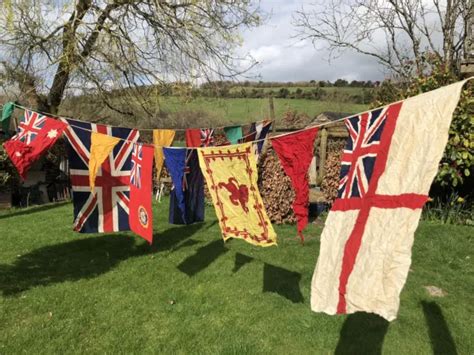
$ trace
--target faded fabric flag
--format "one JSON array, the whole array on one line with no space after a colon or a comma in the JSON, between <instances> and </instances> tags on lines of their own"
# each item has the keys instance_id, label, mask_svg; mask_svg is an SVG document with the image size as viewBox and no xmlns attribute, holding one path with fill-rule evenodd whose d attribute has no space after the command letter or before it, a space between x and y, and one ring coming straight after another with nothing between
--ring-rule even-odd
<instances>
[{"instance_id":1,"label":"faded fabric flag","mask_svg":"<svg viewBox=\"0 0 474 355\"><path fill-rule=\"evenodd\" d=\"M66 124L58 120L45 116L33 111L25 110L24 118L20 121L17 134L3 144L5 150L18 172L22 179L26 179L28 171L32 164L36 161L49 149L50 149L61 136L66 128Z\"/></svg>"},{"instance_id":2,"label":"faded fabric flag","mask_svg":"<svg viewBox=\"0 0 474 355\"><path fill-rule=\"evenodd\" d=\"M171 146L175 136L175 131L166 129L154 129L153 132L154 156L155 160L155 164L157 180L161 179L160 178L163 165L164 158L163 153L163 147Z\"/></svg>"},{"instance_id":3,"label":"faded fabric flag","mask_svg":"<svg viewBox=\"0 0 474 355\"><path fill-rule=\"evenodd\" d=\"M139 132L133 129L114 127L62 118L63 122L67 123L69 127L64 131L67 141L71 183L73 194L74 216L74 230L81 233L106 233L126 230L130 230L129 219L129 203L131 159L133 144L139 139ZM91 193L89 179L89 162L91 154L91 132L96 132L120 138L120 140L102 164L95 179L95 194Z\"/></svg>"},{"instance_id":4,"label":"faded fabric flag","mask_svg":"<svg viewBox=\"0 0 474 355\"><path fill-rule=\"evenodd\" d=\"M399 307L400 293L405 283L411 263L411 250L423 205L427 200L430 186L436 174L448 137L449 127L464 81L388 105L388 106L348 118L346 124L350 134L342 158L339 193L326 220L321 239L320 253L312 280L311 307L313 311L331 314L348 314L360 311L375 313L390 321L396 318Z\"/></svg>"},{"instance_id":5,"label":"faded fabric flag","mask_svg":"<svg viewBox=\"0 0 474 355\"><path fill-rule=\"evenodd\" d=\"M257 166L251 142L230 147L198 148L200 166L207 183L214 205L224 241L230 238L240 238L254 245L265 246L276 245L276 235L264 207L257 185Z\"/></svg>"},{"instance_id":6,"label":"faded fabric flag","mask_svg":"<svg viewBox=\"0 0 474 355\"><path fill-rule=\"evenodd\" d=\"M154 147L150 145L145 145L141 143L134 143L131 159L130 192L129 215L129 222L131 230L152 244L153 238L153 222L152 199L152 179L153 165Z\"/></svg>"},{"instance_id":7,"label":"faded fabric flag","mask_svg":"<svg viewBox=\"0 0 474 355\"><path fill-rule=\"evenodd\" d=\"M231 144L237 144L242 137L243 137L242 130L242 126L239 125L237 126L224 127L224 131L227 139Z\"/></svg>"},{"instance_id":8,"label":"faded fabric flag","mask_svg":"<svg viewBox=\"0 0 474 355\"><path fill-rule=\"evenodd\" d=\"M15 103L13 102L8 102L4 104L0 121L1 123L1 127L3 131L7 137L9 136L10 124L11 118L15 108Z\"/></svg>"},{"instance_id":9,"label":"faded fabric flag","mask_svg":"<svg viewBox=\"0 0 474 355\"><path fill-rule=\"evenodd\" d=\"M164 148L165 159L165 163L173 181L173 186L170 195L169 223L174 224L189 224L204 221L205 211L204 179L199 167L199 163L196 149L176 148Z\"/></svg>"},{"instance_id":10,"label":"faded fabric flag","mask_svg":"<svg viewBox=\"0 0 474 355\"><path fill-rule=\"evenodd\" d=\"M94 192L96 175L103 162L107 159L114 148L120 141L120 139L116 137L105 134L95 132L91 132L91 149L89 163L89 184L92 192Z\"/></svg>"},{"instance_id":11,"label":"faded fabric flag","mask_svg":"<svg viewBox=\"0 0 474 355\"><path fill-rule=\"evenodd\" d=\"M202 129L199 128L195 129L186 129L185 134L186 146L191 148L198 147L206 147L214 145L214 129Z\"/></svg>"},{"instance_id":12,"label":"faded fabric flag","mask_svg":"<svg viewBox=\"0 0 474 355\"><path fill-rule=\"evenodd\" d=\"M304 242L304 237L302 232L308 222L309 204L309 187L308 172L309 166L313 157L314 143L318 131L318 127L310 129L276 138L272 140L272 145L278 156L281 164L287 176L290 177L295 194L295 198L293 202L293 209L297 219L297 230L302 242Z\"/></svg>"}]
</instances>

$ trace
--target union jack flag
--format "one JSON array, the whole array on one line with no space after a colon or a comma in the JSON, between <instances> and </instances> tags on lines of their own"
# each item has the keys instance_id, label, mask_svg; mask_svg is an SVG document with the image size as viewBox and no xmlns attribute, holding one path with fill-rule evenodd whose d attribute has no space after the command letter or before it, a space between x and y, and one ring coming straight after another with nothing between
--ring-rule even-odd
<instances>
[{"instance_id":1,"label":"union jack flag","mask_svg":"<svg viewBox=\"0 0 474 355\"><path fill-rule=\"evenodd\" d=\"M214 129L202 129L200 130L201 138L201 147L206 147L214 145Z\"/></svg>"},{"instance_id":2,"label":"union jack flag","mask_svg":"<svg viewBox=\"0 0 474 355\"><path fill-rule=\"evenodd\" d=\"M16 135L11 139L18 140L28 145L29 145L33 142L44 125L46 121L47 117L36 112L25 110L25 113L18 126L18 131Z\"/></svg>"},{"instance_id":3,"label":"union jack flag","mask_svg":"<svg viewBox=\"0 0 474 355\"><path fill-rule=\"evenodd\" d=\"M383 108L349 118L345 122L350 136L345 147L341 161L341 167L340 180L338 190L338 198L343 198L362 197L366 195L373 172L374 166L376 160L381 137L385 124L387 116L387 108Z\"/></svg>"},{"instance_id":4,"label":"union jack flag","mask_svg":"<svg viewBox=\"0 0 474 355\"><path fill-rule=\"evenodd\" d=\"M143 155L142 150L143 152L143 148L142 144L134 144L134 148L133 149L131 162L132 162L131 174L130 179L130 183L132 184L139 189L141 188L141 175Z\"/></svg>"},{"instance_id":5,"label":"union jack flag","mask_svg":"<svg viewBox=\"0 0 474 355\"><path fill-rule=\"evenodd\" d=\"M129 198L131 167L131 157L134 144L139 138L139 132L133 129L112 127L67 119L63 119L69 126L64 132L67 138L70 169L70 176L73 193L74 213L74 230L83 233L111 232L130 229L129 224ZM91 141L91 131L109 135L123 139L114 148L112 152L102 165L97 175L96 180L95 194L91 193L89 182L89 172L88 168L90 155Z\"/></svg>"}]
</instances>

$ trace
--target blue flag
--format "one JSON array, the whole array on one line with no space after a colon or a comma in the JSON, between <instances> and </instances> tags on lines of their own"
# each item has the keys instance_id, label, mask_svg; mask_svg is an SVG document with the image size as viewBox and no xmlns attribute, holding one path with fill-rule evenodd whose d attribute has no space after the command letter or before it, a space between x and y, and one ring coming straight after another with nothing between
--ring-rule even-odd
<instances>
[{"instance_id":1,"label":"blue flag","mask_svg":"<svg viewBox=\"0 0 474 355\"><path fill-rule=\"evenodd\" d=\"M204 198L204 179L199 166L197 150L182 148L165 148L163 150L165 158L165 164L171 176L174 185L170 195L170 200L169 223L174 224L189 224L202 221L204 220L204 211L205 207Z\"/></svg>"}]
</instances>

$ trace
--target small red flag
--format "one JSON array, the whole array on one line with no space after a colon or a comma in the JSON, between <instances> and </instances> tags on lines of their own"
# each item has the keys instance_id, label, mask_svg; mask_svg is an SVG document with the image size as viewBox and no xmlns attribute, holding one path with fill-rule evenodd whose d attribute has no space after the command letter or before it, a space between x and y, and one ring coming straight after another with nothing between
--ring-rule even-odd
<instances>
[{"instance_id":1,"label":"small red flag","mask_svg":"<svg viewBox=\"0 0 474 355\"><path fill-rule=\"evenodd\" d=\"M153 225L152 202L152 176L154 149L153 146L144 145L137 142L134 146L132 154L132 168L130 178L130 192L129 215L129 222L131 230L145 239L151 244L153 239Z\"/></svg>"},{"instance_id":2,"label":"small red flag","mask_svg":"<svg viewBox=\"0 0 474 355\"><path fill-rule=\"evenodd\" d=\"M61 121L50 118L31 111L25 111L25 117L19 125L19 132L8 141L3 144L5 150L18 171L22 179L26 179L27 173L30 167L35 161L39 159L44 152L54 145L57 140L62 134L67 125Z\"/></svg>"},{"instance_id":3,"label":"small red flag","mask_svg":"<svg viewBox=\"0 0 474 355\"><path fill-rule=\"evenodd\" d=\"M206 147L214 145L214 129L202 129L196 128L198 129L186 129L185 135L186 141L186 147Z\"/></svg>"},{"instance_id":4,"label":"small red flag","mask_svg":"<svg viewBox=\"0 0 474 355\"><path fill-rule=\"evenodd\" d=\"M309 187L308 174L309 166L313 157L313 148L314 142L319 128L313 128L293 134L289 134L272 140L272 145L276 152L286 174L290 177L295 193L295 198L293 204L293 209L297 219L297 230L302 242L304 242L304 237L302 232L308 222Z\"/></svg>"}]
</instances>

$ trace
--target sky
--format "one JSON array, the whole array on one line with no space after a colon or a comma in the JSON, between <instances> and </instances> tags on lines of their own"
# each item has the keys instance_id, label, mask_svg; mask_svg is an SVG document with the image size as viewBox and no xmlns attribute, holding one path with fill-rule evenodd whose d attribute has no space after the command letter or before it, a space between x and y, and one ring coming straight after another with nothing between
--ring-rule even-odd
<instances>
[{"instance_id":1,"label":"sky","mask_svg":"<svg viewBox=\"0 0 474 355\"><path fill-rule=\"evenodd\" d=\"M297 10L301 10L302 6L308 7L311 2L306 0L261 0L261 7L264 12L268 13L269 17L262 26L241 32L243 43L240 53L250 53L259 63L257 67L252 70L252 74L258 76L256 80L269 81L294 81L327 80L333 81L339 78L349 80L382 80L385 76L383 69L374 59L348 51L344 52L336 59L330 59L329 54L322 43L316 49L310 41L301 41L293 37L297 31L292 23L292 17Z\"/></svg>"}]
</instances>

